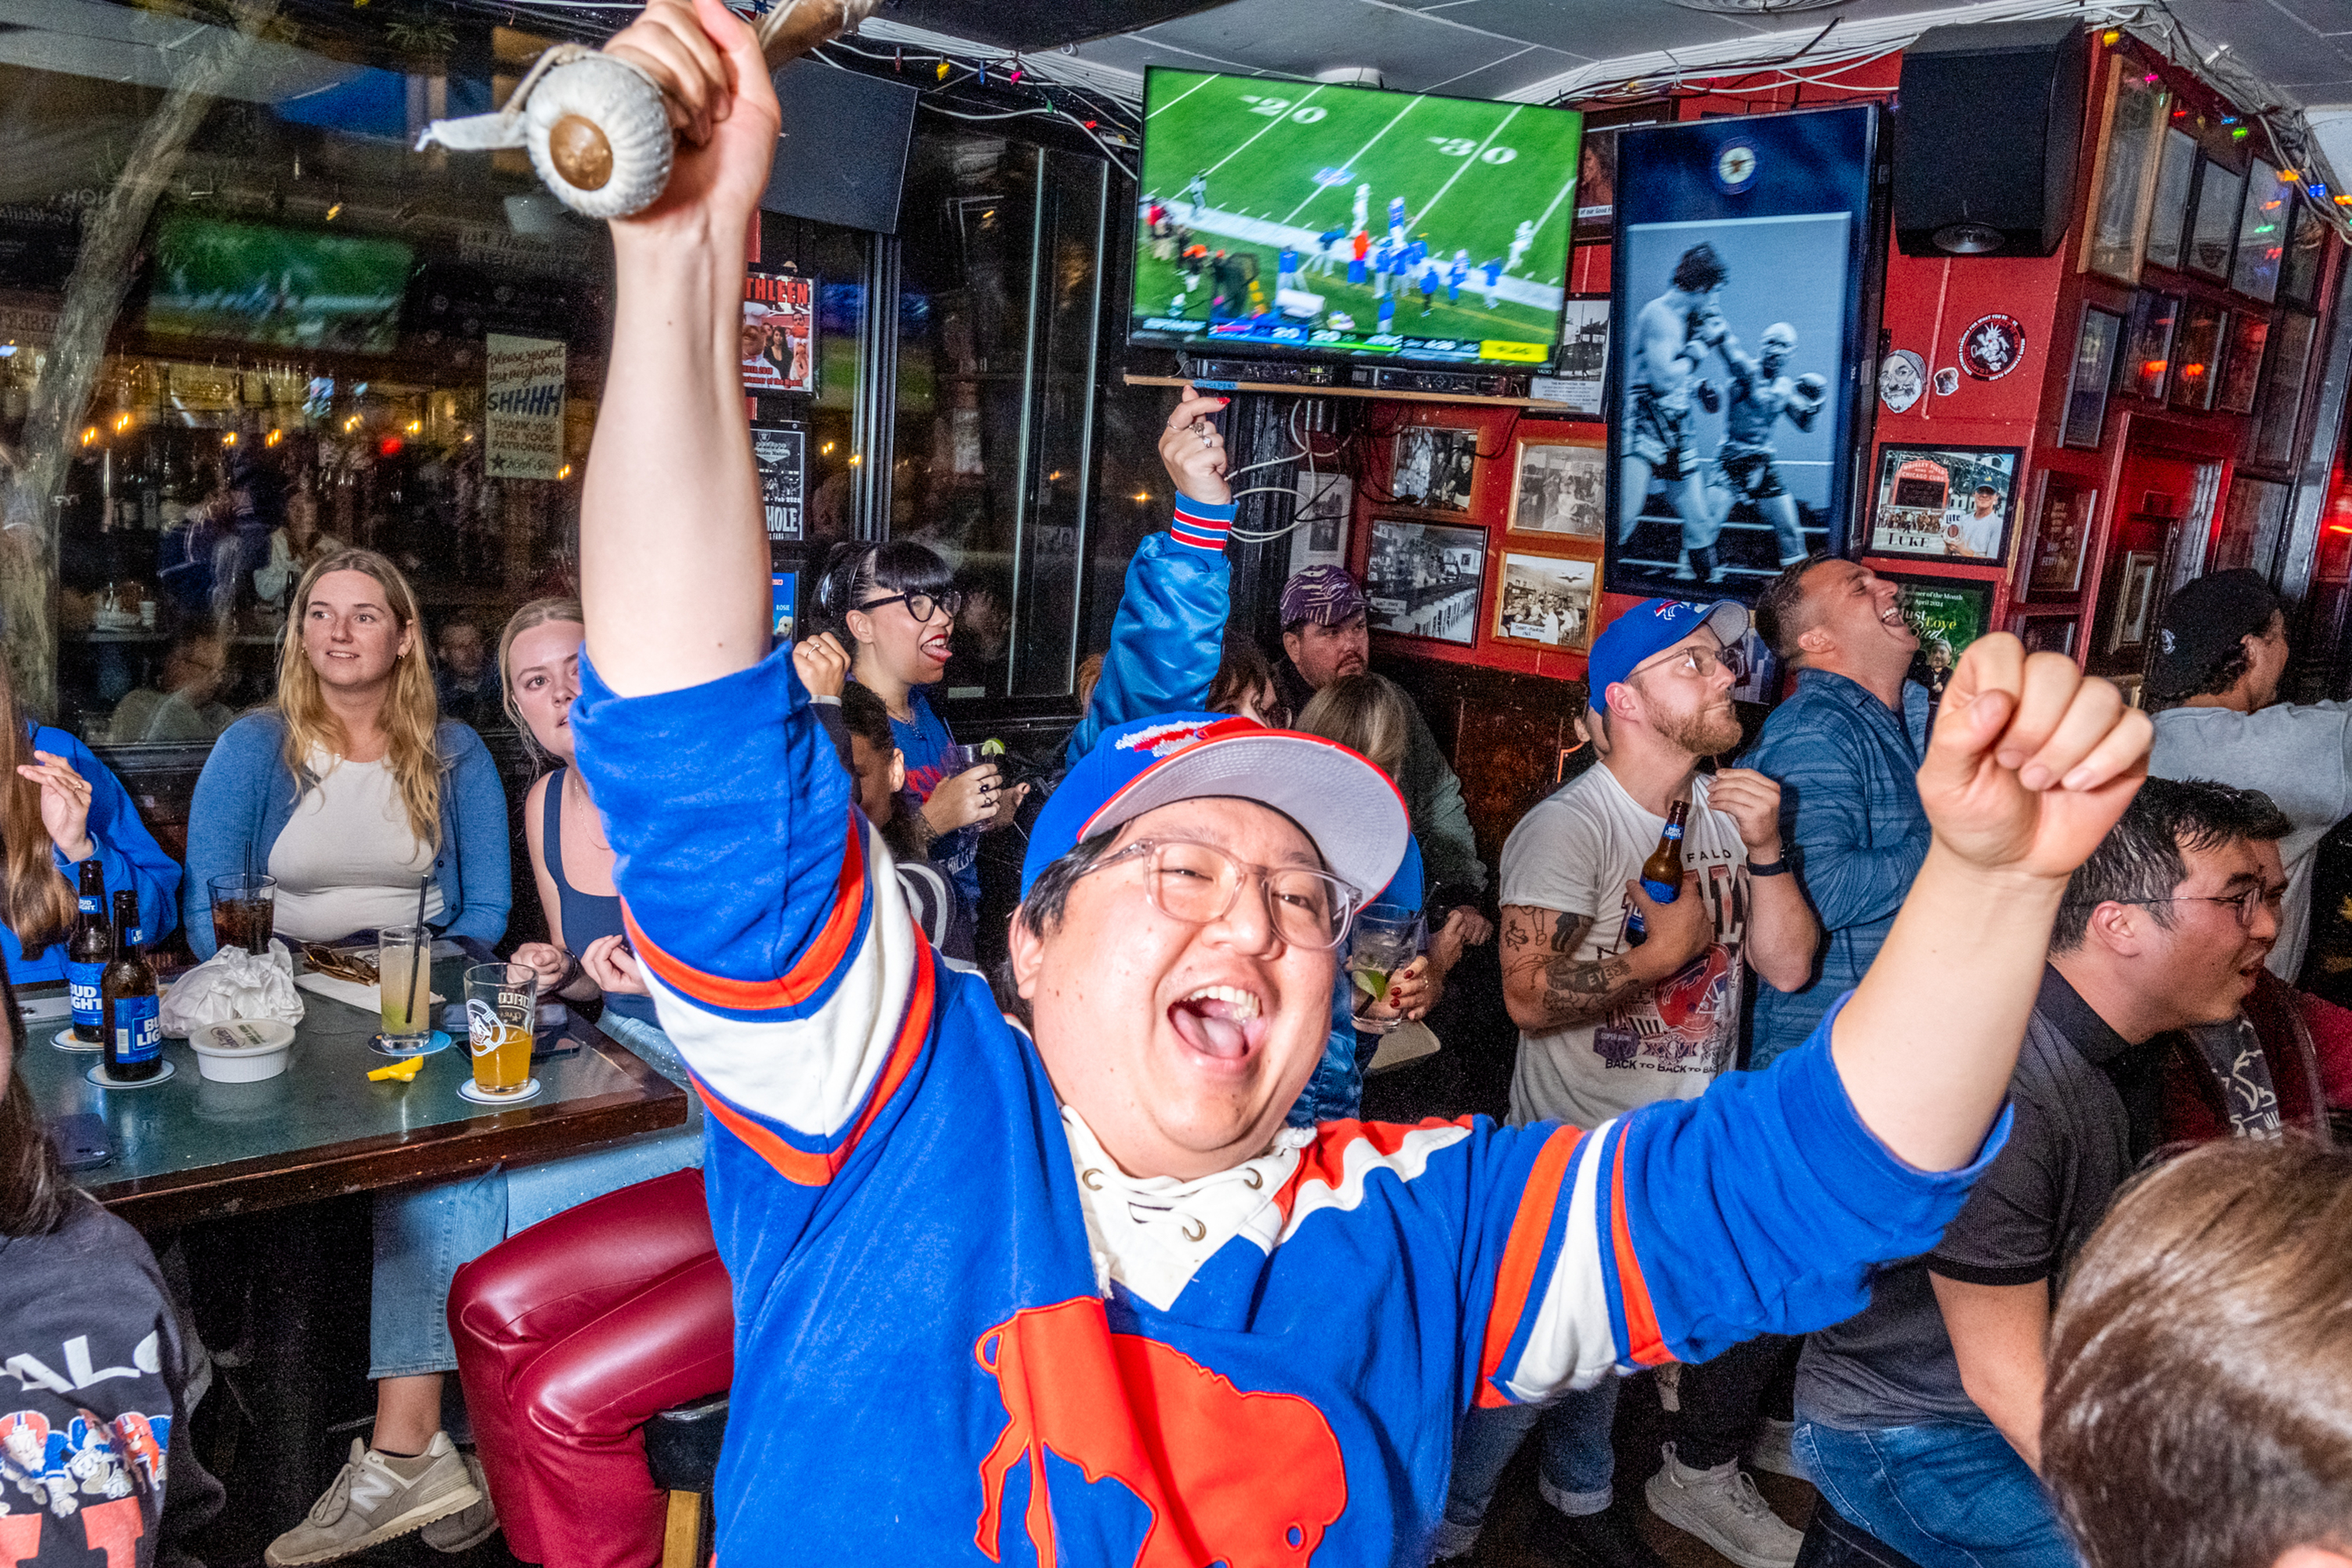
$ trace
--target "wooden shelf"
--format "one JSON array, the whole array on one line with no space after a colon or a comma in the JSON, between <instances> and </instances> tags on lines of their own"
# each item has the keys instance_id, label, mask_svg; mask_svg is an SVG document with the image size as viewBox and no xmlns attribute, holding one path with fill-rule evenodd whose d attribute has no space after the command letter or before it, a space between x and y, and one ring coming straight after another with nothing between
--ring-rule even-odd
<instances>
[{"instance_id":1,"label":"wooden shelf","mask_svg":"<svg viewBox=\"0 0 2352 1568\"><path fill-rule=\"evenodd\" d=\"M1338 396L1515 407L1559 412L1574 416L1574 405L1544 399L1428 393L1394 389L1242 382L1230 384L1233 390L1304 396ZM1126 384L1180 387L1189 384L1188 377L1157 376L1123 373Z\"/></svg>"}]
</instances>

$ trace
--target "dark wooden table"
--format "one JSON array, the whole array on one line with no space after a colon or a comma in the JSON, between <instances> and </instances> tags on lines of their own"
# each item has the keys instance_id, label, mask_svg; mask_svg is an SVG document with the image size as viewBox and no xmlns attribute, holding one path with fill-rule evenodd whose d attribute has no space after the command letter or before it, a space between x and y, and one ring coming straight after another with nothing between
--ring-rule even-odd
<instances>
[{"instance_id":1,"label":"dark wooden table","mask_svg":"<svg viewBox=\"0 0 2352 1568\"><path fill-rule=\"evenodd\" d=\"M163 1051L176 1071L170 1081L150 1088L109 1090L85 1081L97 1053L59 1051L52 1043L64 1020L26 1025L16 1061L45 1118L95 1111L107 1124L112 1158L104 1165L76 1173L74 1179L118 1215L148 1230L429 1179L457 1177L505 1161L575 1152L687 1121L687 1096L624 1047L575 1017L565 1034L542 1033L531 1069L542 1091L510 1110L475 1106L457 1093L472 1073L461 1030L454 1047L432 1055L412 1082L369 1081L366 1073L387 1063L366 1044L379 1026L376 1015L304 991L305 1012L286 1073L256 1084L218 1083L202 1079L195 1053L183 1041L167 1040ZM436 960L433 987L442 997L461 1002L464 955ZM23 988L26 1004L63 994L53 985Z\"/></svg>"}]
</instances>

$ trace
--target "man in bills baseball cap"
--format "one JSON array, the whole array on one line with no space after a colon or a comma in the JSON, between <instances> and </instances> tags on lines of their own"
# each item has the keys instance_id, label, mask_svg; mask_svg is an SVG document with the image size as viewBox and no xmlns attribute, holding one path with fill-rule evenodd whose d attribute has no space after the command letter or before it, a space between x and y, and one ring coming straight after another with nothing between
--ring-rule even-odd
<instances>
[{"instance_id":1,"label":"man in bills baseball cap","mask_svg":"<svg viewBox=\"0 0 2352 1568\"><path fill-rule=\"evenodd\" d=\"M1669 599L1649 599L1617 616L1596 638L1590 652L1588 673L1588 703L1595 712L1607 713L1609 687L1626 680L1640 666L1703 628L1713 631L1720 647L1727 647L1740 640L1749 626L1748 613L1743 605L1728 599L1706 605Z\"/></svg>"}]
</instances>

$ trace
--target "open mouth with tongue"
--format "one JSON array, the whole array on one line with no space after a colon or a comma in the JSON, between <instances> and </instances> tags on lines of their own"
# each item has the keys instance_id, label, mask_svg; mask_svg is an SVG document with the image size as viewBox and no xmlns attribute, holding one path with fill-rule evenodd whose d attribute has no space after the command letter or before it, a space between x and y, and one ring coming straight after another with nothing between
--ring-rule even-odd
<instances>
[{"instance_id":1,"label":"open mouth with tongue","mask_svg":"<svg viewBox=\"0 0 2352 1568\"><path fill-rule=\"evenodd\" d=\"M946 630L929 632L922 637L919 646L921 657L943 668L950 661L951 657L950 637Z\"/></svg>"},{"instance_id":2,"label":"open mouth with tongue","mask_svg":"<svg viewBox=\"0 0 2352 1568\"><path fill-rule=\"evenodd\" d=\"M1216 1061L1238 1064L1248 1060L1264 1043L1268 1026L1260 1000L1254 993L1234 985L1204 985L1176 1000L1168 1009L1168 1016L1178 1037L1194 1052Z\"/></svg>"}]
</instances>

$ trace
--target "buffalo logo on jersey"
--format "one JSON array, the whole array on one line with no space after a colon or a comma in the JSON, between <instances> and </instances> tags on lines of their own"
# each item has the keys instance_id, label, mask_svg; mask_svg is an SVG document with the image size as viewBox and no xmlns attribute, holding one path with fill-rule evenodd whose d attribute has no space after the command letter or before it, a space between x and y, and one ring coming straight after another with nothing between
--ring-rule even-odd
<instances>
[{"instance_id":1,"label":"buffalo logo on jersey","mask_svg":"<svg viewBox=\"0 0 2352 1568\"><path fill-rule=\"evenodd\" d=\"M1346 1477L1338 1441L1323 1414L1307 1399L1290 1394L1245 1391L1175 1349L1144 1336L1109 1331L1102 1300L1089 1297L1023 1310L979 1338L974 1359L997 1381L1009 1419L980 1469L984 1500L974 1540L990 1561L1001 1561L1001 1530L1012 1468L1025 1456L1029 1464L1025 1527L1040 1568L1057 1563L1056 1510L1047 1486L1047 1452L1080 1469L1088 1486L1116 1480L1145 1506L1150 1517L1132 1568L1196 1568L1219 1562L1230 1568L1303 1568L1347 1503ZM1064 1498L1065 1519L1076 1500Z\"/></svg>"}]
</instances>

